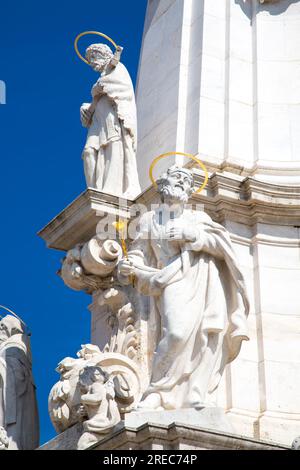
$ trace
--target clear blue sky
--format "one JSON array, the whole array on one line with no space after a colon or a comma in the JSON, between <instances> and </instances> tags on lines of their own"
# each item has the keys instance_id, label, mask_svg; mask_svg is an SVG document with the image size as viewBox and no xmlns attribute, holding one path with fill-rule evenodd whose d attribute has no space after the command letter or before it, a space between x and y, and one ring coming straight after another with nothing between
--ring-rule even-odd
<instances>
[{"instance_id":1,"label":"clear blue sky","mask_svg":"<svg viewBox=\"0 0 300 470\"><path fill-rule=\"evenodd\" d=\"M34 0L18 0L13 2L2 2L0 8L0 79L7 83L7 105L0 105L0 145L1 167L0 171L1 215L1 263L0 302L16 311L31 328L35 380L37 385L42 443L55 436L55 432L48 417L48 392L59 376L54 370L58 362L65 356L74 356L81 344L90 341L90 314L87 309L90 299L87 295L69 290L56 274L63 254L46 248L45 243L35 234L85 189L81 155L86 133L80 124L79 109L81 103L89 99L91 86L98 76L76 57L73 47L73 39L80 31L95 30L104 32L125 48L122 58L135 82L138 64L146 5L146 0L90 0L79 2L69 0L46 2ZM89 37L81 43L82 48L90 42L97 42L97 37Z\"/></svg>"}]
</instances>

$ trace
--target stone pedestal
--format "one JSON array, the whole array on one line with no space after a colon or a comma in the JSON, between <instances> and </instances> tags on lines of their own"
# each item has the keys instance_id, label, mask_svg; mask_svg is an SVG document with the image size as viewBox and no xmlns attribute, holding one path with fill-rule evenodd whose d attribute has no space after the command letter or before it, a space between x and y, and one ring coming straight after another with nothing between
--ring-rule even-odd
<instances>
[{"instance_id":1,"label":"stone pedestal","mask_svg":"<svg viewBox=\"0 0 300 470\"><path fill-rule=\"evenodd\" d=\"M203 428L199 426L182 422L172 422L169 424L147 422L139 426L128 425L126 423L121 423L108 435L103 436L99 441L87 450L109 450L113 451L128 450L134 451L137 450L245 450L285 450L289 448L275 443L248 438L219 430ZM39 448L39 450L75 450L82 430L81 425L76 425Z\"/></svg>"}]
</instances>

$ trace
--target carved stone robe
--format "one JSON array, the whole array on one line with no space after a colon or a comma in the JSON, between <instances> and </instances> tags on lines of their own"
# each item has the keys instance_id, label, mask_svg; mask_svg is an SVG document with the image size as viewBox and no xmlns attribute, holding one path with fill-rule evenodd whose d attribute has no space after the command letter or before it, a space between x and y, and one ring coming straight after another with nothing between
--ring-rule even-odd
<instances>
[{"instance_id":1,"label":"carved stone robe","mask_svg":"<svg viewBox=\"0 0 300 470\"><path fill-rule=\"evenodd\" d=\"M31 358L29 340L26 335L19 334L15 334L0 344L0 425L6 429L10 442L9 449L28 450L37 448L39 444L39 423L37 405L35 393L35 386L33 382Z\"/></svg>"},{"instance_id":2,"label":"carved stone robe","mask_svg":"<svg viewBox=\"0 0 300 470\"><path fill-rule=\"evenodd\" d=\"M102 74L96 85L98 90L96 96L92 88L92 94L97 101L89 130L85 147L91 147L98 151L96 186L101 191L125 196L133 200L140 192L140 188L137 170L136 159L137 131L136 105L134 91L131 79L126 67L119 62L116 67Z\"/></svg>"},{"instance_id":3,"label":"carved stone robe","mask_svg":"<svg viewBox=\"0 0 300 470\"><path fill-rule=\"evenodd\" d=\"M140 220L140 232L128 257L139 266L136 281L136 288L145 296L152 296L156 315L156 348L153 359L151 382L143 397L153 392L160 393L163 409L174 409L212 405L215 399L214 395L225 367L231 361L238 355L243 340L248 340L246 320L249 310L249 304L245 288L243 276L238 266L232 247L229 235L225 228L214 222L205 213L186 209L180 217L185 225L191 225L196 229L197 239L192 243L172 243L164 238L165 227L160 221L159 210L146 213Z\"/></svg>"}]
</instances>

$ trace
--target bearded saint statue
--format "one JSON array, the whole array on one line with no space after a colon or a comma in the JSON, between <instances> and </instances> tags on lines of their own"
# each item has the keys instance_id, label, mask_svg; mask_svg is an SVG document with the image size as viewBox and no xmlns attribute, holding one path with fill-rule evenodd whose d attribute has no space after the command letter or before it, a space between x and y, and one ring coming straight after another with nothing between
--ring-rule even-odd
<instances>
[{"instance_id":1,"label":"bearded saint statue","mask_svg":"<svg viewBox=\"0 0 300 470\"><path fill-rule=\"evenodd\" d=\"M121 260L118 269L121 282L129 284L134 278L134 286L141 294L152 297L156 316L155 326L157 338L152 364L152 375L149 384L137 409L143 410L193 408L198 409L216 405L216 392L225 366L237 357L243 340L248 340L246 320L249 310L249 304L243 277L234 254L229 234L224 227L214 222L204 211L195 211L185 206L194 190L193 174L187 169L172 166L157 182L162 204L155 210L147 212L141 216L138 233L126 259Z\"/></svg>"},{"instance_id":2,"label":"bearded saint statue","mask_svg":"<svg viewBox=\"0 0 300 470\"><path fill-rule=\"evenodd\" d=\"M136 161L137 131L136 105L134 91L131 79L125 66L119 61L121 48L117 48L115 56L106 44L93 44L86 49L86 58L93 70L100 73L100 77L91 90L93 100L92 103L84 103L81 107L81 119L83 126L88 128L87 140L83 152L84 168L87 186L108 193L133 200L141 192L138 177Z\"/></svg>"}]
</instances>

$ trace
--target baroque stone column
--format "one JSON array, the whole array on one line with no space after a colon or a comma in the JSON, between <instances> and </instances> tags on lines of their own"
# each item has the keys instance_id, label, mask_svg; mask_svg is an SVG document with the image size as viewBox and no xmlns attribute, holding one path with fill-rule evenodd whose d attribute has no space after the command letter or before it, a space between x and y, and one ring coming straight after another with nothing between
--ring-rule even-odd
<instances>
[{"instance_id":1,"label":"baroque stone column","mask_svg":"<svg viewBox=\"0 0 300 470\"><path fill-rule=\"evenodd\" d=\"M261 1L255 0L149 0L145 24L137 90L137 102L139 126L138 156L140 181L143 189L149 185L148 167L155 156L171 150L190 152L199 156L211 173L209 187L201 195L194 197L195 202L201 202L211 217L224 225L230 233L250 291L251 303L250 317L251 341L243 346L240 356L227 370L220 399L240 433L290 444L297 433L300 421L298 336L300 331L299 314L300 296L299 292L300 274L299 250L300 242L300 97L299 93L300 37L300 2L296 0ZM171 165L166 158L160 164L160 170Z\"/></svg>"}]
</instances>

